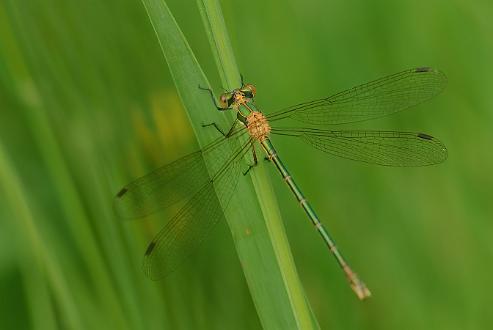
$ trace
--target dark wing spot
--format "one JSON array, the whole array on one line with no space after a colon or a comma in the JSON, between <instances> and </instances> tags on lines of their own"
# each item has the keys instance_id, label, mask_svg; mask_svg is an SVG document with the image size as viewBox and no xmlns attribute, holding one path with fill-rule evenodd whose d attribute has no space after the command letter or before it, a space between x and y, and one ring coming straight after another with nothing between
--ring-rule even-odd
<instances>
[{"instance_id":1,"label":"dark wing spot","mask_svg":"<svg viewBox=\"0 0 493 330\"><path fill-rule=\"evenodd\" d=\"M129 190L126 188L121 189L117 194L116 197L120 198Z\"/></svg>"},{"instance_id":2,"label":"dark wing spot","mask_svg":"<svg viewBox=\"0 0 493 330\"><path fill-rule=\"evenodd\" d=\"M416 135L420 138L427 140L432 140L433 138L433 137L424 133L419 133Z\"/></svg>"},{"instance_id":3,"label":"dark wing spot","mask_svg":"<svg viewBox=\"0 0 493 330\"><path fill-rule=\"evenodd\" d=\"M432 68L428 67L418 67L420 68L416 68L415 71L416 72L418 73L423 72L429 72L433 70Z\"/></svg>"},{"instance_id":4,"label":"dark wing spot","mask_svg":"<svg viewBox=\"0 0 493 330\"><path fill-rule=\"evenodd\" d=\"M156 245L156 244L154 241L150 243L145 253L145 257L146 256L150 255Z\"/></svg>"}]
</instances>

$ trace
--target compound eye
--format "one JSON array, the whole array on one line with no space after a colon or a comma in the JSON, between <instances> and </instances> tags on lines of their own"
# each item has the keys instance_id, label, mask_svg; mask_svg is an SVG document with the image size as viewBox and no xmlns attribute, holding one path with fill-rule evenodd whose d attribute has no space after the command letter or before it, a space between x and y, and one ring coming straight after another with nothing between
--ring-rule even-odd
<instances>
[{"instance_id":1,"label":"compound eye","mask_svg":"<svg viewBox=\"0 0 493 330\"><path fill-rule=\"evenodd\" d=\"M252 84L245 84L242 88L242 92L244 93L246 97L251 98L255 97L256 93L256 87Z\"/></svg>"},{"instance_id":2,"label":"compound eye","mask_svg":"<svg viewBox=\"0 0 493 330\"><path fill-rule=\"evenodd\" d=\"M219 105L220 107L225 109L230 107L232 103L233 99L233 97L232 93L224 93L220 95L219 100Z\"/></svg>"}]
</instances>

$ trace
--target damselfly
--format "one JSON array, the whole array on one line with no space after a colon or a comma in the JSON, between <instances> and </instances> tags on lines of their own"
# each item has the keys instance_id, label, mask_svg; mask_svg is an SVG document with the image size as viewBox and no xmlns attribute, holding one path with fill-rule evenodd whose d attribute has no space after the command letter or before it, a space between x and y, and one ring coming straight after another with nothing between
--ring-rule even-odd
<instances>
[{"instance_id":1,"label":"damselfly","mask_svg":"<svg viewBox=\"0 0 493 330\"><path fill-rule=\"evenodd\" d=\"M379 79L324 98L296 105L271 114L264 114L254 104L256 89L254 85L242 83L241 87L222 94L216 107L220 110L233 110L237 112L237 118L229 131L224 132L214 123L203 125L214 127L221 133L219 137L201 150L186 156L160 168L124 186L115 196L115 209L122 217L141 217L189 198L186 203L155 237L146 250L144 260L144 272L149 278L158 279L168 274L196 248L215 224L222 219L241 174L247 174L257 163L256 145L260 145L267 157L275 166L346 275L352 288L361 300L370 296L370 292L365 285L351 269L281 160L270 139L272 135L299 139L326 153L354 160L386 166L424 166L443 162L447 156L447 150L441 141L425 133L367 130L331 130L327 126L363 121L388 115L418 104L440 93L446 85L446 77L441 71L426 67L408 70ZM288 118L311 126L300 128L286 128L275 126L281 121ZM253 164L243 169L243 156L251 152L253 156Z\"/></svg>"}]
</instances>

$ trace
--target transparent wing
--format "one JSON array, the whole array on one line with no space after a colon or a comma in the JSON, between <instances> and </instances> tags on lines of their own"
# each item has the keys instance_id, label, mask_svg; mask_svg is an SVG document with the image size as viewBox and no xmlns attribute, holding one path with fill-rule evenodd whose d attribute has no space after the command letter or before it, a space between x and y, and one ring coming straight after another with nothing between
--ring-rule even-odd
<instances>
[{"instance_id":1,"label":"transparent wing","mask_svg":"<svg viewBox=\"0 0 493 330\"><path fill-rule=\"evenodd\" d=\"M121 218L137 218L146 216L155 212L160 209L169 207L176 203L192 196L205 184L210 181L210 175L207 168L207 162L210 166L211 173L215 173L231 156L235 152L234 148L237 144L237 138L246 132L238 129L230 138L221 137L201 150L183 157L169 164L163 166L144 176L139 178L123 187L114 198L114 210Z\"/></svg>"},{"instance_id":2,"label":"transparent wing","mask_svg":"<svg viewBox=\"0 0 493 330\"><path fill-rule=\"evenodd\" d=\"M229 162L220 169L217 176L198 191L186 204L161 230L150 243L145 253L143 266L144 272L149 278L156 280L164 277L176 269L189 255L193 253L210 232L217 222L224 218L223 210L227 207L236 187L240 172L241 159L245 151L249 151L250 141L238 151Z\"/></svg>"},{"instance_id":3,"label":"transparent wing","mask_svg":"<svg viewBox=\"0 0 493 330\"><path fill-rule=\"evenodd\" d=\"M371 131L355 130L339 131L308 129L273 129L271 133L276 134L297 137L307 143L320 150L333 155L353 160L369 163L387 166L397 166L402 167L431 165L443 162L447 157L447 150L444 144L439 140L429 135L423 133L384 131Z\"/></svg>"},{"instance_id":4,"label":"transparent wing","mask_svg":"<svg viewBox=\"0 0 493 330\"><path fill-rule=\"evenodd\" d=\"M428 100L441 92L446 85L447 79L443 73L433 68L423 67L408 70L379 79L350 89L325 98L304 103L293 106L267 116L270 122L287 118L314 125L322 125L341 124L362 121L382 117L400 111Z\"/></svg>"}]
</instances>

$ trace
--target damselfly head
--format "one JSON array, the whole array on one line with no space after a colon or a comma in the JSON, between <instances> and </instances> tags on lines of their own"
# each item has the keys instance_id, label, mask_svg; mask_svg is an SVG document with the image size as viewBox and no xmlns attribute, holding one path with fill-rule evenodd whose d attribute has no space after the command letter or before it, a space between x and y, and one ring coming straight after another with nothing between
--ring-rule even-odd
<instances>
[{"instance_id":1,"label":"damselfly head","mask_svg":"<svg viewBox=\"0 0 493 330\"><path fill-rule=\"evenodd\" d=\"M255 97L256 93L256 87L252 84L246 83L248 84L244 84L240 90L243 94L244 94L245 98L252 99Z\"/></svg>"},{"instance_id":2,"label":"damselfly head","mask_svg":"<svg viewBox=\"0 0 493 330\"><path fill-rule=\"evenodd\" d=\"M231 108L238 108L238 106L247 102L254 98L256 94L256 89L254 85L250 84L244 84L241 88L235 89L230 92L226 92L220 95L219 100L219 106L224 109Z\"/></svg>"}]
</instances>

